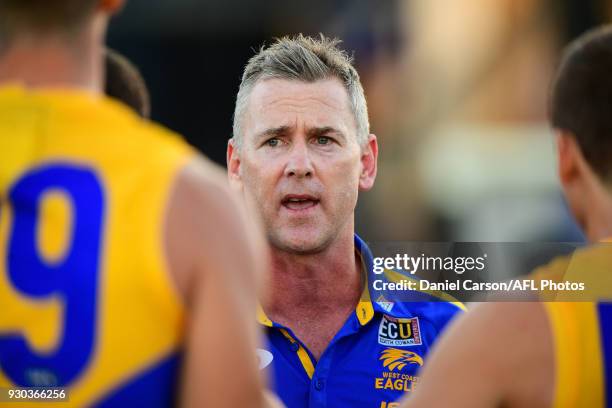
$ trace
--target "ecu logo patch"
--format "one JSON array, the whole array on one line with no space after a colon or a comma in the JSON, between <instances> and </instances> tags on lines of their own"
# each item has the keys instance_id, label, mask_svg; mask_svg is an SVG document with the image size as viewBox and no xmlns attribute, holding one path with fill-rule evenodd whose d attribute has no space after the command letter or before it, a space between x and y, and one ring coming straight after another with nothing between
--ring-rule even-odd
<instances>
[{"instance_id":1,"label":"ecu logo patch","mask_svg":"<svg viewBox=\"0 0 612 408\"><path fill-rule=\"evenodd\" d=\"M419 321L418 317L401 319L383 315L379 328L378 339L378 344L389 346L407 346L420 345L422 344Z\"/></svg>"}]
</instances>

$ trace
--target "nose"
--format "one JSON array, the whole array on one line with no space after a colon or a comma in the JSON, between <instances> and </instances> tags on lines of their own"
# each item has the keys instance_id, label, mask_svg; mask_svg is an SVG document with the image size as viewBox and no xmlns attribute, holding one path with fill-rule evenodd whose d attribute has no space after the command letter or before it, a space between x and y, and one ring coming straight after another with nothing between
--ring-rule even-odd
<instances>
[{"instance_id":1,"label":"nose","mask_svg":"<svg viewBox=\"0 0 612 408\"><path fill-rule=\"evenodd\" d=\"M284 174L288 177L304 178L311 177L314 171L313 165L307 147L305 143L297 143L292 146L290 151Z\"/></svg>"}]
</instances>

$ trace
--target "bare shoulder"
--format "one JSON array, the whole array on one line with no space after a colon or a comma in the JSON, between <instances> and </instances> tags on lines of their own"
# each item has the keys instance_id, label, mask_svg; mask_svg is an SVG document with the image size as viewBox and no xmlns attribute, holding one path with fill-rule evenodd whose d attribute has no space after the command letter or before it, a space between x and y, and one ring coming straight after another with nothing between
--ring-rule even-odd
<instances>
[{"instance_id":1,"label":"bare shoulder","mask_svg":"<svg viewBox=\"0 0 612 408\"><path fill-rule=\"evenodd\" d=\"M526 329L541 329L540 325L546 318L544 307L538 302L488 302L475 305L463 318L463 325L474 325L481 329L494 328L497 330L487 330L489 336L498 337L501 341L509 332L516 333L511 326L518 325Z\"/></svg>"},{"instance_id":2,"label":"bare shoulder","mask_svg":"<svg viewBox=\"0 0 612 408\"><path fill-rule=\"evenodd\" d=\"M221 200L231 200L231 195L225 175L221 167L215 164L203 156L197 156L183 167L176 180L174 198L179 202L196 207L198 203L203 204L214 204Z\"/></svg>"},{"instance_id":3,"label":"bare shoulder","mask_svg":"<svg viewBox=\"0 0 612 408\"><path fill-rule=\"evenodd\" d=\"M257 326L253 314L256 307L258 283L264 271L263 257L256 249L257 236L246 216L240 200L229 188L225 174L216 166L201 157L186 166L178 177L172 201L169 205L166 229L167 245L171 271L185 297L189 312L185 346L186 353L183 375L183 402L185 406L262 406L261 382L252 353L258 342ZM240 384L240 392L236 392L235 384ZM235 382L227 382L230 375Z\"/></svg>"},{"instance_id":4,"label":"bare shoulder","mask_svg":"<svg viewBox=\"0 0 612 408\"><path fill-rule=\"evenodd\" d=\"M493 302L479 304L453 322L434 348L424 367L421 384L413 398L408 400L408 407L441 406L447 404L457 407L493 407L500 406L549 407L552 400L554 378L554 357L551 334L545 310L542 304L535 302ZM446 393L439 393L440 384L445 384Z\"/></svg>"},{"instance_id":5,"label":"bare shoulder","mask_svg":"<svg viewBox=\"0 0 612 408\"><path fill-rule=\"evenodd\" d=\"M504 302L502 303L489 303L474 311L477 317L482 315L483 323L483 328L489 327L490 342L487 346L489 354L492 359L491 364L500 364L492 367L501 378L503 402L504 406L537 407L550 407L553 401L555 368L553 339L549 321L544 305L539 302Z\"/></svg>"},{"instance_id":6,"label":"bare shoulder","mask_svg":"<svg viewBox=\"0 0 612 408\"><path fill-rule=\"evenodd\" d=\"M550 330L544 306L538 302L490 302L477 305L458 320L455 331L461 330L468 333L470 337L485 350L489 350L493 353L497 353L505 346L513 346L501 353L497 360L506 360L508 364L514 364L523 359L516 360L514 356L531 354L548 346L543 340L550 338Z\"/></svg>"},{"instance_id":7,"label":"bare shoulder","mask_svg":"<svg viewBox=\"0 0 612 408\"><path fill-rule=\"evenodd\" d=\"M254 246L257 240L255 231L249 227L246 212L235 193L229 188L224 171L219 166L199 155L182 168L176 178L166 214L164 237L169 269L180 291L188 303L192 296L192 292L202 274L199 264L207 258L218 257L232 257L232 251L255 251Z\"/></svg>"}]
</instances>

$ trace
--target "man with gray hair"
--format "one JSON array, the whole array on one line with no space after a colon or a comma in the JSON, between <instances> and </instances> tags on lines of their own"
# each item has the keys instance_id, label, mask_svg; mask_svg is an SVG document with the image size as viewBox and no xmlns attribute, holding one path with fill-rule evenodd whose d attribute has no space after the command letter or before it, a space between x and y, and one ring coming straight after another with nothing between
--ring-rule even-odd
<instances>
[{"instance_id":1,"label":"man with gray hair","mask_svg":"<svg viewBox=\"0 0 612 408\"><path fill-rule=\"evenodd\" d=\"M370 300L369 282L372 276L372 256L364 242L355 235L354 216L358 193L372 188L376 176L378 148L376 137L370 133L365 97L358 75L347 53L338 48L339 41L325 38L315 39L300 35L278 40L252 57L245 69L237 98L234 120L234 134L228 145L227 156L229 179L241 191L248 205L259 214L267 235L271 258L270 296L261 305L258 320L266 329L268 348L259 351L261 367L268 371L274 389L288 407L335 407L348 406L389 407L418 381L416 374L429 348L447 322L460 309L457 305L443 302L398 303L391 299Z\"/></svg>"}]
</instances>

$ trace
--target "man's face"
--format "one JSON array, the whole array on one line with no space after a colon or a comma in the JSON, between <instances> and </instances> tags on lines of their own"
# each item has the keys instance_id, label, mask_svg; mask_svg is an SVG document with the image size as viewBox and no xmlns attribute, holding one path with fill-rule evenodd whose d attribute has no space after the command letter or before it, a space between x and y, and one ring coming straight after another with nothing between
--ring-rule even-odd
<instances>
[{"instance_id":1,"label":"man's face","mask_svg":"<svg viewBox=\"0 0 612 408\"><path fill-rule=\"evenodd\" d=\"M368 145L362 150L357 141L355 120L350 108L347 92L339 80L331 79L308 83L278 79L258 81L253 89L242 121L243 135L242 145L239 152L230 145L228 155L230 179L241 186L248 203L261 215L268 238L273 247L293 253L315 253L328 247L343 229L350 228L352 233L354 213L359 189L368 189L372 186L376 170L376 139L371 135Z\"/></svg>"}]
</instances>

